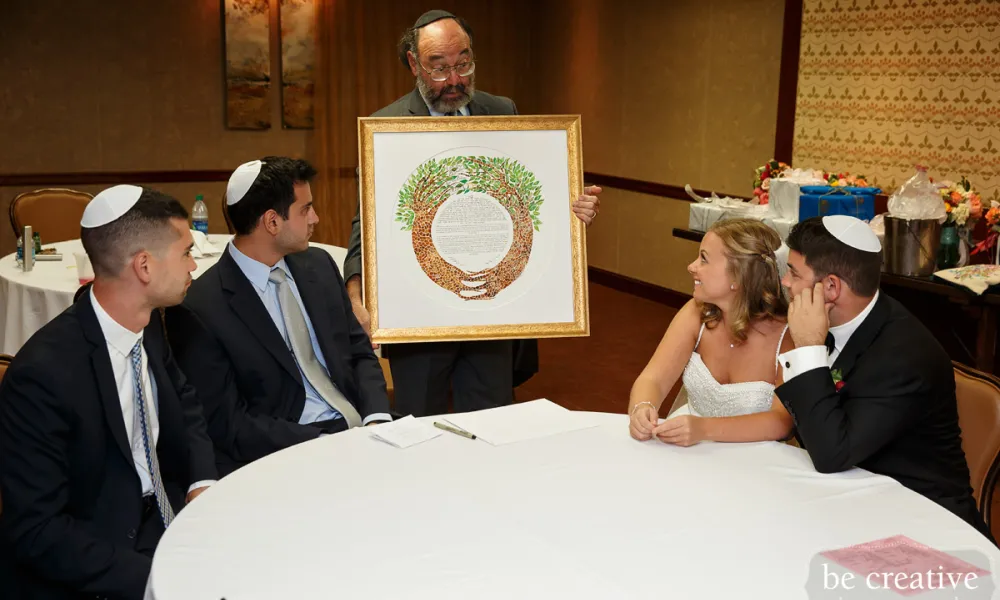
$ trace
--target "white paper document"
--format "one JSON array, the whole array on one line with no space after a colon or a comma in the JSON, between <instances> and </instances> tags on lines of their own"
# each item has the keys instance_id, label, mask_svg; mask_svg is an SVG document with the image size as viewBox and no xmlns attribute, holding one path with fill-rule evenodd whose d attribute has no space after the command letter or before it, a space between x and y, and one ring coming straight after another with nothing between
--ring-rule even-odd
<instances>
[{"instance_id":1,"label":"white paper document","mask_svg":"<svg viewBox=\"0 0 1000 600\"><path fill-rule=\"evenodd\" d=\"M599 423L592 415L569 410L546 399L541 399L533 401L495 408L466 413L448 415L444 420L453 425L474 434L480 439L493 445L502 445L554 435L594 427Z\"/></svg>"},{"instance_id":2,"label":"white paper document","mask_svg":"<svg viewBox=\"0 0 1000 600\"><path fill-rule=\"evenodd\" d=\"M380 424L374 427L371 433L372 438L389 444L398 448L407 448L437 437L443 433L428 422L417 420L411 414L393 422Z\"/></svg>"}]
</instances>

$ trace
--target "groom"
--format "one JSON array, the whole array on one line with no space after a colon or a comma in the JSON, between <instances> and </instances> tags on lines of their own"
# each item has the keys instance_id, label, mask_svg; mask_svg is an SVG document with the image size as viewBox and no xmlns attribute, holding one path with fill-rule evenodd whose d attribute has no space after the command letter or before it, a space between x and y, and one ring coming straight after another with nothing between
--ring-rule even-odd
<instances>
[{"instance_id":1,"label":"groom","mask_svg":"<svg viewBox=\"0 0 1000 600\"><path fill-rule=\"evenodd\" d=\"M778 356L784 371L784 383L775 392L793 418L800 441L820 473L834 473L858 467L892 478L948 509L992 540L972 496L969 471L961 443L953 370L947 354L924 325L895 300L879 292L882 245L866 223L846 215L807 219L794 227L788 238L788 268L782 282L794 298L788 312L789 331L797 348Z\"/></svg>"}]
</instances>

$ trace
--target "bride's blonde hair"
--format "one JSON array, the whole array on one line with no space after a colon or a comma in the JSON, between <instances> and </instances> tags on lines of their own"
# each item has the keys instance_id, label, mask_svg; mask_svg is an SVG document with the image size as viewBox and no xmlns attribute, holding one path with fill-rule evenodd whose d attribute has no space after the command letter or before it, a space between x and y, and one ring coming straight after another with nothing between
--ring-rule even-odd
<instances>
[{"instance_id":1,"label":"bride's blonde hair","mask_svg":"<svg viewBox=\"0 0 1000 600\"><path fill-rule=\"evenodd\" d=\"M708 230L718 236L724 245L728 272L739 287L739 291L731 308L730 320L731 336L740 342L746 341L749 329L756 322L771 319L785 319L787 315L788 299L781 285L776 252L781 245L781 239L775 230L755 219L736 218L717 221ZM722 322L722 310L715 304L701 303L701 321L710 329Z\"/></svg>"}]
</instances>

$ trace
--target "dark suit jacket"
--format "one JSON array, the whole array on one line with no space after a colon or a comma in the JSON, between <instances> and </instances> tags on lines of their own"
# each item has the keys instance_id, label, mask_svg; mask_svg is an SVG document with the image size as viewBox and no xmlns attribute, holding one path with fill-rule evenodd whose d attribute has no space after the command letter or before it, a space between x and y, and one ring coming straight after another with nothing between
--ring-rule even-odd
<instances>
[{"instance_id":1,"label":"dark suit jacket","mask_svg":"<svg viewBox=\"0 0 1000 600\"><path fill-rule=\"evenodd\" d=\"M514 340L514 387L518 386L532 377L538 370L538 359L537 340ZM469 104L470 116L503 115L518 115L514 102L509 98L497 96L476 90ZM415 88L413 91L373 114L372 117L385 117L430 116L429 108ZM345 281L356 275L360 276L362 271L361 246L360 201L352 223L352 230L344 267L344 275ZM388 354L391 350L386 349Z\"/></svg>"},{"instance_id":2,"label":"dark suit jacket","mask_svg":"<svg viewBox=\"0 0 1000 600\"><path fill-rule=\"evenodd\" d=\"M152 560L134 549L143 511L142 492L125 429L120 401L106 342L88 293L31 337L16 356L0 387L0 493L3 501L0 529L6 550L15 554L22 599L64 599L84 597L142 598ZM197 397L170 355L159 313L154 312L142 339L156 387L159 430L157 453L165 488L175 512L183 508L188 486L197 481L217 479L212 447Z\"/></svg>"},{"instance_id":3,"label":"dark suit jacket","mask_svg":"<svg viewBox=\"0 0 1000 600\"><path fill-rule=\"evenodd\" d=\"M832 368L841 372L844 385L838 393L829 368L815 368L777 387L776 394L792 415L799 439L819 472L832 473L858 467L896 479L903 485L950 510L991 538L972 498L969 471L961 443L953 369L949 357L930 332L910 312L883 292L867 317L851 337Z\"/></svg>"},{"instance_id":4,"label":"dark suit jacket","mask_svg":"<svg viewBox=\"0 0 1000 600\"><path fill-rule=\"evenodd\" d=\"M193 282L183 305L167 309L166 320L170 340L182 369L190 377L204 406L210 436L214 442L220 472L223 476L246 464L271 453L317 437L330 429L298 423L305 404L305 388L295 360L254 288L226 249L218 263ZM333 382L363 417L377 413L390 413L384 374L366 335L354 316L340 272L329 254L322 249L312 248L285 257L314 329Z\"/></svg>"}]
</instances>

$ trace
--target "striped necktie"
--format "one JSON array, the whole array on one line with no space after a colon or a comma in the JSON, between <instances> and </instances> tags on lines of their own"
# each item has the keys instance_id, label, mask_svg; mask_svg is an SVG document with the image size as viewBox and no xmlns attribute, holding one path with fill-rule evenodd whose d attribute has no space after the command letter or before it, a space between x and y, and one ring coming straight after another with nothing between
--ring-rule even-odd
<instances>
[{"instance_id":1,"label":"striped necktie","mask_svg":"<svg viewBox=\"0 0 1000 600\"><path fill-rule=\"evenodd\" d=\"M150 439L152 428L143 392L141 365L141 338L135 345L131 352L131 357L134 379L134 397L136 413L139 423L144 448L147 467L150 475L154 494L162 521L165 529L169 526L175 516L163 486L158 460L154 445Z\"/></svg>"}]
</instances>

